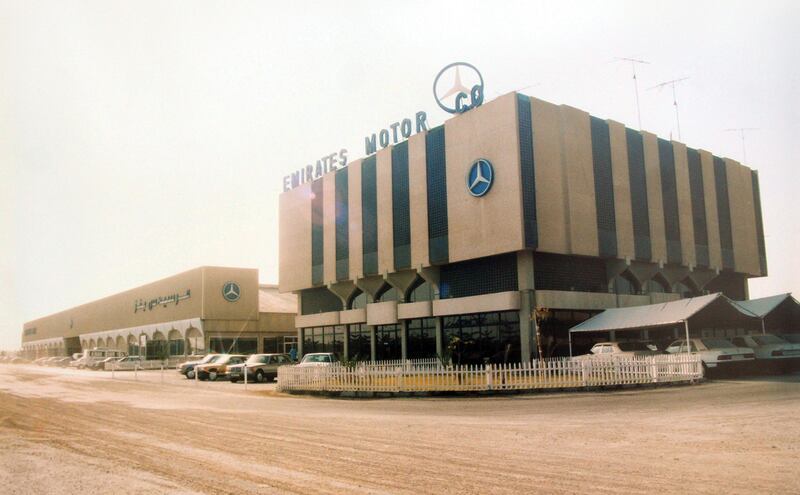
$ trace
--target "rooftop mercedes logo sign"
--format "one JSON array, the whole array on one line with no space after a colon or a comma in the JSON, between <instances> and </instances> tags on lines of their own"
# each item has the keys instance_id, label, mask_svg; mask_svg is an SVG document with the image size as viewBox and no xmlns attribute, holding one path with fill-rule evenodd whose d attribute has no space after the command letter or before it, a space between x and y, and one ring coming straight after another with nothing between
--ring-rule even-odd
<instances>
[{"instance_id":1,"label":"rooftop mercedes logo sign","mask_svg":"<svg viewBox=\"0 0 800 495\"><path fill-rule=\"evenodd\" d=\"M225 300L229 302L233 302L237 301L240 297L240 288L238 284L234 282L228 282L223 285L222 294Z\"/></svg>"},{"instance_id":2,"label":"rooftop mercedes logo sign","mask_svg":"<svg viewBox=\"0 0 800 495\"><path fill-rule=\"evenodd\" d=\"M479 159L472 164L467 175L467 189L472 196L479 197L484 196L491 188L493 181L493 168L490 162L485 159Z\"/></svg>"},{"instance_id":3,"label":"rooftop mercedes logo sign","mask_svg":"<svg viewBox=\"0 0 800 495\"><path fill-rule=\"evenodd\" d=\"M433 88L434 95L438 105L446 112L456 114L465 112L482 104L484 97L484 82L481 74L473 65L463 62L455 62L444 67L435 78Z\"/></svg>"}]
</instances>

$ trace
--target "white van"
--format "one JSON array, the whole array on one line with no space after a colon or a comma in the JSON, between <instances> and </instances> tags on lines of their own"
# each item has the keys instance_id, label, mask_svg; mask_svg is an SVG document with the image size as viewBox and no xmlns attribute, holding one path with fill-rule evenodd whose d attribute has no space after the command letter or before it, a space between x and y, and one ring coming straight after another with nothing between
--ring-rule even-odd
<instances>
[{"instance_id":1,"label":"white van","mask_svg":"<svg viewBox=\"0 0 800 495\"><path fill-rule=\"evenodd\" d=\"M82 355L78 360L73 362L75 367L82 368L94 368L99 362L111 357L115 357L122 358L127 356L127 352L114 349L100 348L96 348L83 351Z\"/></svg>"}]
</instances>

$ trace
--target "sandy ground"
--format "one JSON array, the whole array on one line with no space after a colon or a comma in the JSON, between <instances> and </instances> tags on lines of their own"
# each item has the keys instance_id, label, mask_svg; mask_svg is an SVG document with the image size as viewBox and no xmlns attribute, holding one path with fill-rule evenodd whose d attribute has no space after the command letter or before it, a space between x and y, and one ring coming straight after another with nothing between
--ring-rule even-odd
<instances>
[{"instance_id":1,"label":"sandy ground","mask_svg":"<svg viewBox=\"0 0 800 495\"><path fill-rule=\"evenodd\" d=\"M188 382L173 371L155 372L117 374L113 381L109 373L20 366L0 365L0 492L16 494L104 493L170 494L353 493L800 493L800 375L720 381L693 386L607 392L471 398L347 400L284 396L274 391L274 385L251 385L246 392L241 384Z\"/></svg>"}]
</instances>

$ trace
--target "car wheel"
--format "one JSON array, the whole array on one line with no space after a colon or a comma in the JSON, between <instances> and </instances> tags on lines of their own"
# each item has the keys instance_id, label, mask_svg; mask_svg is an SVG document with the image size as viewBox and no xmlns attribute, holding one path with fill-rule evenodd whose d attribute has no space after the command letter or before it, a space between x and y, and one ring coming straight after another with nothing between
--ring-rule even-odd
<instances>
[{"instance_id":1,"label":"car wheel","mask_svg":"<svg viewBox=\"0 0 800 495\"><path fill-rule=\"evenodd\" d=\"M218 375L217 371L213 370L210 370L208 374L210 380L212 381L216 381L218 377Z\"/></svg>"},{"instance_id":2,"label":"car wheel","mask_svg":"<svg viewBox=\"0 0 800 495\"><path fill-rule=\"evenodd\" d=\"M239 381L238 378L230 378L230 382L233 383L237 383Z\"/></svg>"},{"instance_id":3,"label":"car wheel","mask_svg":"<svg viewBox=\"0 0 800 495\"><path fill-rule=\"evenodd\" d=\"M186 373L185 375L187 379L194 379L195 377L195 372L193 369L189 369Z\"/></svg>"},{"instance_id":4,"label":"car wheel","mask_svg":"<svg viewBox=\"0 0 800 495\"><path fill-rule=\"evenodd\" d=\"M264 380L264 374L262 370L259 370L256 372L255 379L257 383L262 383Z\"/></svg>"}]
</instances>

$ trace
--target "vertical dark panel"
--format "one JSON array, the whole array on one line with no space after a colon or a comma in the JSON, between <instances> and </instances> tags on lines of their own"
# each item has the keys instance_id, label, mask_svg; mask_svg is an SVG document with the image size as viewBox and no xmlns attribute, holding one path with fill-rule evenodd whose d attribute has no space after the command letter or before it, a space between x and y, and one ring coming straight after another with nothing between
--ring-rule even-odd
<instances>
[{"instance_id":1,"label":"vertical dark panel","mask_svg":"<svg viewBox=\"0 0 800 495\"><path fill-rule=\"evenodd\" d=\"M312 201L311 200L312 216L312 251L311 255L312 267L312 285L321 284L323 281L323 251L324 253L323 240L323 181L319 179L311 183Z\"/></svg>"},{"instance_id":2,"label":"vertical dark panel","mask_svg":"<svg viewBox=\"0 0 800 495\"><path fill-rule=\"evenodd\" d=\"M448 234L447 185L445 147L445 130L443 125L430 130L426 136L426 156L429 250L430 263L437 264L447 263L449 259Z\"/></svg>"},{"instance_id":3,"label":"vertical dark panel","mask_svg":"<svg viewBox=\"0 0 800 495\"><path fill-rule=\"evenodd\" d=\"M517 98L519 143L520 147L520 157L523 213L525 244L527 248L534 249L538 247L538 233L535 184L535 168L533 148L533 141L532 116L530 99L526 96L518 94Z\"/></svg>"},{"instance_id":4,"label":"vertical dark panel","mask_svg":"<svg viewBox=\"0 0 800 495\"><path fill-rule=\"evenodd\" d=\"M714 173L718 215L723 269L732 270L735 268L732 236L731 214L729 205L728 186L726 165L723 159L714 156L713 160L714 166Z\"/></svg>"},{"instance_id":5,"label":"vertical dark panel","mask_svg":"<svg viewBox=\"0 0 800 495\"><path fill-rule=\"evenodd\" d=\"M626 128L626 138L631 198L635 251L635 259L649 262L652 258L649 218L649 211L645 168L644 163L643 139L641 134L635 130Z\"/></svg>"},{"instance_id":6,"label":"vertical dark panel","mask_svg":"<svg viewBox=\"0 0 800 495\"><path fill-rule=\"evenodd\" d=\"M704 187L700 155L697 150L688 148L687 153L690 184L690 192L692 207L692 213L696 260L697 265L703 267L709 267L709 255L708 236L704 192Z\"/></svg>"},{"instance_id":7,"label":"vertical dark panel","mask_svg":"<svg viewBox=\"0 0 800 495\"><path fill-rule=\"evenodd\" d=\"M757 171L751 171L754 203L756 221L757 237L758 251L761 274L765 277L767 274L767 266L764 235L762 211L760 196L760 189Z\"/></svg>"},{"instance_id":8,"label":"vertical dark panel","mask_svg":"<svg viewBox=\"0 0 800 495\"><path fill-rule=\"evenodd\" d=\"M335 175L335 227L336 275L337 280L345 280L349 278L349 219L348 186L348 169L346 167L337 171Z\"/></svg>"},{"instance_id":9,"label":"vertical dark panel","mask_svg":"<svg viewBox=\"0 0 800 495\"><path fill-rule=\"evenodd\" d=\"M671 142L658 138L658 146L663 208L665 221L665 229L667 245L667 262L681 264L682 260L677 191L674 158L674 151Z\"/></svg>"},{"instance_id":10,"label":"vertical dark panel","mask_svg":"<svg viewBox=\"0 0 800 495\"><path fill-rule=\"evenodd\" d=\"M614 198L609 129L607 121L594 117L590 117L595 195L599 251L600 257L617 257L617 245Z\"/></svg>"},{"instance_id":11,"label":"vertical dark panel","mask_svg":"<svg viewBox=\"0 0 800 495\"><path fill-rule=\"evenodd\" d=\"M361 182L362 216L362 238L363 260L363 270L365 275L377 274L378 270L378 257L377 253L378 247L377 224L377 194L376 171L376 158L374 155L363 160L361 166L362 173Z\"/></svg>"},{"instance_id":12,"label":"vertical dark panel","mask_svg":"<svg viewBox=\"0 0 800 495\"><path fill-rule=\"evenodd\" d=\"M411 263L410 252L410 214L409 191L408 146L407 141L392 147L392 198L393 230L394 266L395 270L410 268Z\"/></svg>"}]
</instances>

